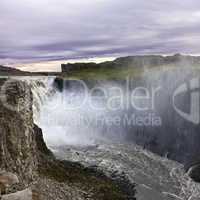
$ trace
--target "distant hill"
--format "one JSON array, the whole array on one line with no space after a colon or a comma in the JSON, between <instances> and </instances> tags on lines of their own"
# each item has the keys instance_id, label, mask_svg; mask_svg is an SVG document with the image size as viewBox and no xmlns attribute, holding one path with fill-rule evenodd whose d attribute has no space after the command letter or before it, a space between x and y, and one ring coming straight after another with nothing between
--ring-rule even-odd
<instances>
[{"instance_id":1,"label":"distant hill","mask_svg":"<svg viewBox=\"0 0 200 200\"><path fill-rule=\"evenodd\" d=\"M8 67L7 67L0 65L0 72L4 72L17 71L19 72L20 70L14 68Z\"/></svg>"},{"instance_id":2,"label":"distant hill","mask_svg":"<svg viewBox=\"0 0 200 200\"><path fill-rule=\"evenodd\" d=\"M52 76L67 75L76 77L81 78L86 77L91 78L91 77L95 78L102 77L117 77L129 75L138 73L138 71L142 71L147 68L150 68L162 66L189 66L187 67L194 66L200 66L200 57L196 56L187 56L179 54L176 54L172 56L152 55L131 56L123 57L118 58L113 61L102 62L98 64L94 63L76 63L72 64L70 63L61 65L62 72L29 72L21 71L17 69L0 65L0 76L9 76L13 75L21 76L19 75L26 76L45 76L49 75Z\"/></svg>"},{"instance_id":3,"label":"distant hill","mask_svg":"<svg viewBox=\"0 0 200 200\"><path fill-rule=\"evenodd\" d=\"M132 56L122 57L118 58L113 61L105 62L97 64L95 63L78 63L72 64L70 63L61 65L62 71L64 73L70 73L75 71L79 71L85 69L89 70L93 69L106 69L110 68L114 69L129 68L135 68L142 69L145 67L154 67L166 65L181 66L181 65L200 66L200 57L194 56L185 56L180 54L176 54L172 56L151 55Z\"/></svg>"},{"instance_id":4,"label":"distant hill","mask_svg":"<svg viewBox=\"0 0 200 200\"><path fill-rule=\"evenodd\" d=\"M97 64L95 63L78 63L72 64L70 63L61 65L63 77L73 78L77 78L85 80L90 79L120 79L128 76L131 77L137 77L141 75L144 71L148 69L152 69L161 67L163 68L172 67L200 67L200 57L196 56L187 56L179 54L176 54L171 56L153 55L130 56L117 58L113 61L109 61Z\"/></svg>"},{"instance_id":5,"label":"distant hill","mask_svg":"<svg viewBox=\"0 0 200 200\"><path fill-rule=\"evenodd\" d=\"M26 74L29 72L24 72L14 68L8 67L7 67L0 65L0 75L4 75L2 76L9 75L21 75Z\"/></svg>"},{"instance_id":6,"label":"distant hill","mask_svg":"<svg viewBox=\"0 0 200 200\"><path fill-rule=\"evenodd\" d=\"M58 72L32 72L22 71L18 69L9 67L7 67L0 65L0 76L49 76L47 75L52 76L60 75L60 73Z\"/></svg>"}]
</instances>

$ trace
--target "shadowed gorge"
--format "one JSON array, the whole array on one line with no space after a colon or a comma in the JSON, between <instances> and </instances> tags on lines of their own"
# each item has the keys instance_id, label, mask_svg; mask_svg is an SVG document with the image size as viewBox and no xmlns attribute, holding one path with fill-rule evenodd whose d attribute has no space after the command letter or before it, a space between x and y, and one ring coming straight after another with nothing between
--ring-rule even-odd
<instances>
[{"instance_id":1,"label":"shadowed gorge","mask_svg":"<svg viewBox=\"0 0 200 200\"><path fill-rule=\"evenodd\" d=\"M152 57L138 57L128 58L129 62L124 58L122 63L128 63L128 65L112 66L110 61L111 70L108 68L99 68L98 65L84 64L76 64L75 69L62 73L60 77L50 78L47 82L46 96L50 96L41 104L40 114L36 120L43 130L45 139L48 145L58 157L80 162L87 166L94 165L101 169L106 170L104 162L115 163L113 159L116 155L117 160L124 160L124 153L117 144L125 146L138 144L142 147L141 152L149 150L163 157L163 159L170 159L178 161L185 165L185 169L189 169L195 162L198 167L199 137L199 125L194 123L178 113L178 109L190 114L190 104L191 102L189 90L180 95L175 98L174 94L179 87L186 84L190 85L190 81L194 79L199 79L198 57L176 55L171 57L160 57L153 56L153 63L160 63L163 65L147 64L152 62ZM115 170L115 165L122 165L123 171L117 170L119 174L123 172L130 178L128 167L132 163L127 161L127 167L120 163L116 164L111 164L111 172ZM140 98L139 99L131 99L130 93L139 87L144 89L138 90ZM98 72L100 79L94 80L89 76L87 77L89 71L98 77ZM190 172L191 177L198 177L197 167ZM104 158L103 148L108 148L110 153ZM115 155L113 149L105 145L113 146L119 154ZM146 180L140 181L141 185L149 182ZM126 72L128 72L130 79L127 79ZM138 175L131 181L138 180ZM139 64L135 67L135 59ZM137 110L144 107L148 109ZM178 195L177 191L171 193ZM107 76L112 71L112 76ZM151 187L152 183L146 186ZM161 62L161 58L166 60ZM125 70L125 74L120 72ZM130 104L134 100L134 105ZM99 156L99 160L94 158ZM140 156L139 152L135 155ZM131 66L131 60L134 61ZM147 161L147 166L149 165L149 161ZM154 198L157 196L153 193ZM108 100L112 97L112 101ZM129 156L132 157L130 152Z\"/></svg>"},{"instance_id":2,"label":"shadowed gorge","mask_svg":"<svg viewBox=\"0 0 200 200\"><path fill-rule=\"evenodd\" d=\"M173 99L173 95L178 87L184 84L189 84L192 79L199 79L199 67L200 57L184 56L177 54L173 56L136 56L116 59L115 61L98 64L89 63L88 65L82 63L62 65L63 73L60 78L55 79L55 85L62 93L64 99L73 98L69 95L74 95L74 100L70 101L73 107L73 102L80 100L81 108L76 110L71 116L77 111L77 118L83 111L86 118L98 118L99 115L106 119L106 115L111 118L116 115L122 117L125 115L131 118L132 114L136 116L155 116L158 123L160 117L162 125L155 125L153 120L150 119L149 126L133 124L122 124L114 126L100 127L100 134L104 133L104 137L109 136L114 139L119 138L129 141L132 141L162 156L167 156L172 159L179 161L185 164L189 162L196 157L198 158L199 146L199 125L186 120L176 112L175 105L177 104L179 109L183 109L184 112L190 113L190 91L184 93ZM103 109L100 111L87 107L93 98L92 95L97 96L96 93L105 96L104 91L107 96L103 101ZM136 105L131 105L131 92L137 90L138 87L143 89L139 103L138 101L132 102ZM115 96L113 103L116 109L107 109L108 98ZM148 108L143 111L138 111L136 106ZM63 103L62 106L67 109L70 105ZM84 97L86 97L86 103L82 104ZM98 106L98 102L91 102L95 104ZM82 82L76 80L80 78ZM146 93L148 93L148 97L146 99ZM63 122L64 124L65 118L62 118ZM95 130L87 130L95 132L97 126ZM87 93L85 96L85 88ZM92 123L96 123L94 119ZM94 81L93 77L97 78ZM127 100L130 102L123 102ZM120 105L125 103L127 105Z\"/></svg>"}]
</instances>

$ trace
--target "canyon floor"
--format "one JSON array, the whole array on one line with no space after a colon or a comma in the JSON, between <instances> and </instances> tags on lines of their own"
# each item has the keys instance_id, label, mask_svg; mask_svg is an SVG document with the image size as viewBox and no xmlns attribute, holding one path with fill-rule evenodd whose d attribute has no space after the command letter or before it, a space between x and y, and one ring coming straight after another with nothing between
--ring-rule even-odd
<instances>
[{"instance_id":1,"label":"canyon floor","mask_svg":"<svg viewBox=\"0 0 200 200\"><path fill-rule=\"evenodd\" d=\"M180 164L176 162L168 160L167 158L162 158L154 154L147 151L136 145L132 144L125 144L104 142L96 145L77 147L79 146L71 146L51 147L56 156L60 159L64 159L69 160L80 163L88 167L92 167L100 170L107 174L107 176L114 178L122 177L126 177L132 183L136 184L136 199L139 200L183 200L195 200L199 199L200 195L200 184L193 182L184 171L184 167Z\"/></svg>"}]
</instances>

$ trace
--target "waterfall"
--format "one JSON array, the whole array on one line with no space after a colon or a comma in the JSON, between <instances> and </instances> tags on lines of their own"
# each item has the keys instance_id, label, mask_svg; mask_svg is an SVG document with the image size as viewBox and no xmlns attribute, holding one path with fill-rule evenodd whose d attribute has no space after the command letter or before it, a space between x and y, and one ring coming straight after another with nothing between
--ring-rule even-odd
<instances>
[{"instance_id":1,"label":"waterfall","mask_svg":"<svg viewBox=\"0 0 200 200\"><path fill-rule=\"evenodd\" d=\"M199 135L198 133L199 127L194 126L191 122L187 121L176 112L172 100L173 94L176 89L183 84L187 83L194 77L199 77L199 69L193 70L184 67L180 68L165 70L164 69L147 71L138 78L130 81L130 83L125 80L90 81L86 81L87 89L81 87L75 81L69 80L64 80L62 91L55 87L55 77L36 77L36 80L31 80L31 85L34 97L33 109L34 113L34 121L42 128L45 141L49 147L63 145L91 145L100 143L106 140L125 142L136 143L160 155L166 155L170 158L184 163L199 150ZM186 92L184 95L178 96L175 103L182 109L187 111L190 105L190 93ZM134 99L134 106L129 105L131 100L130 93L141 96L148 94L146 99ZM110 100L112 100L113 106L120 105L116 110L109 107ZM137 107L147 107L147 110L138 110ZM159 119L158 125L151 121ZM134 93L135 88L141 88L136 92ZM119 100L114 97L120 96Z\"/></svg>"},{"instance_id":2,"label":"waterfall","mask_svg":"<svg viewBox=\"0 0 200 200\"><path fill-rule=\"evenodd\" d=\"M40 95L44 96L43 91L43 86L37 93L36 97L36 102L40 101L40 113L38 118L37 116L37 121L38 125L42 128L44 135L46 141L49 146L55 146L68 144L69 145L91 145L96 144L99 140L110 139L121 139L123 131L120 126L107 125L104 120L105 119L110 116L110 119L114 113L110 112L106 106L104 100L99 98L95 99L87 90L80 90L75 83L72 83L72 87L68 89L63 90L62 92L58 90L51 95L44 95L48 97L41 100ZM49 89L47 91L53 90L52 85L48 85ZM38 108L38 103L35 103L35 107ZM102 108L98 110L96 108ZM37 109L35 109L37 114ZM38 88L38 85L35 87ZM94 104L91 106L90 104Z\"/></svg>"},{"instance_id":3,"label":"waterfall","mask_svg":"<svg viewBox=\"0 0 200 200\"><path fill-rule=\"evenodd\" d=\"M23 76L19 77L12 77L13 80L18 80L26 82L30 87L32 92L33 98L32 108L33 110L33 116L34 122L37 124L39 122L41 111L41 109L46 102L56 93L56 91L52 86L55 77L39 76Z\"/></svg>"},{"instance_id":4,"label":"waterfall","mask_svg":"<svg viewBox=\"0 0 200 200\"><path fill-rule=\"evenodd\" d=\"M56 91L52 86L54 79L54 77L35 77L37 78L32 78L28 80L29 83L31 87L33 95L33 113L34 121L37 125L39 123L41 111L42 107L48 102L51 97L53 97L56 92Z\"/></svg>"}]
</instances>

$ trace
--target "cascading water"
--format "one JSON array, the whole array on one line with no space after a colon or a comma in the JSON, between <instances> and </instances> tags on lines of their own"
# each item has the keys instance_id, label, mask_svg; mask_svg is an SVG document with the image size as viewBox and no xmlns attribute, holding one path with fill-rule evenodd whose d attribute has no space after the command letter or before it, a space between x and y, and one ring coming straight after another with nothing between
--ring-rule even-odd
<instances>
[{"instance_id":1,"label":"cascading water","mask_svg":"<svg viewBox=\"0 0 200 200\"><path fill-rule=\"evenodd\" d=\"M35 77L37 78L33 78L29 79L29 84L31 87L33 95L33 113L34 121L37 123L39 123L40 116L42 107L48 102L48 100L57 92L51 86L53 82L54 78L40 77Z\"/></svg>"},{"instance_id":2,"label":"cascading water","mask_svg":"<svg viewBox=\"0 0 200 200\"><path fill-rule=\"evenodd\" d=\"M86 81L84 86L77 81L68 80L64 81L62 90L56 89L55 84L55 77L44 78L36 81L32 85L34 96L34 114L35 122L43 129L44 137L48 146L77 145L86 145L97 144L103 140L119 141L136 143L160 155L174 159L184 163L194 155L199 148L197 128L177 114L174 109L172 99L174 90L181 84L196 75L198 70L180 67L172 68L166 69L146 70L139 79L129 80L111 80L87 83ZM144 89L135 91L134 90L141 87L145 88L149 94L142 99L134 99L134 106L130 105L132 91L140 97L147 94ZM187 96L178 101L178 104L186 108L190 105ZM155 126L152 122L156 118L160 119L159 124ZM149 107L145 110L137 109ZM160 86L160 91L155 91L159 88ZM181 73L183 69L185 73ZM144 122L141 123L141 118ZM147 124L146 121L151 121Z\"/></svg>"},{"instance_id":3,"label":"cascading water","mask_svg":"<svg viewBox=\"0 0 200 200\"><path fill-rule=\"evenodd\" d=\"M113 124L109 125L106 121L108 117L112 117L116 112L110 112L106 106L105 99L101 98L101 95L98 95L94 98L91 93L87 90L81 90L75 86L77 84L71 84L73 85L71 89L67 89L62 91L56 90L52 83L53 83L54 78L49 78L48 84L45 84L43 79L41 84L33 84L34 103L35 121L42 129L44 134L44 138L49 146L57 146L66 144L71 145L91 145L98 142L100 140L106 139L119 140L123 140L123 135L120 134L123 133L122 127L120 131L120 126L113 126ZM104 85L104 89L110 86Z\"/></svg>"}]
</instances>

